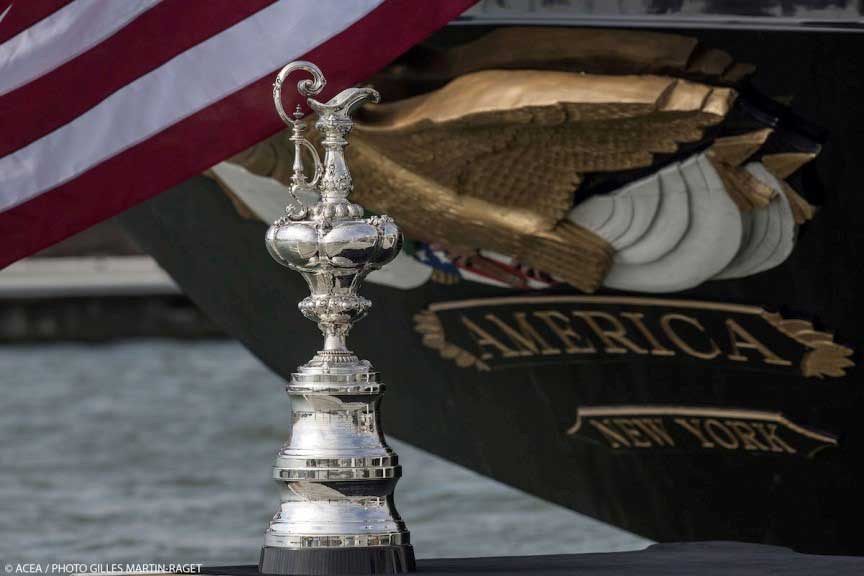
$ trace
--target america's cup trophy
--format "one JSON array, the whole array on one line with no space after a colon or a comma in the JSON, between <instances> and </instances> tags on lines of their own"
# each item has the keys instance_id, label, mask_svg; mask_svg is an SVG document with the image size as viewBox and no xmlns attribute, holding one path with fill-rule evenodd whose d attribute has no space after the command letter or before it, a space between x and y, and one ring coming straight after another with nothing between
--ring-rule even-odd
<instances>
[{"instance_id":1,"label":"america's cup trophy","mask_svg":"<svg viewBox=\"0 0 864 576\"><path fill-rule=\"evenodd\" d=\"M402 471L397 456L384 440L378 407L385 387L369 361L360 359L346 347L346 337L353 323L366 315L372 303L357 293L364 276L394 259L402 246L402 235L388 216L363 217L363 208L347 200L353 184L344 156L353 111L366 102L379 102L379 94L371 88L348 88L323 104L310 97L322 91L326 79L313 63L297 61L282 68L274 85L274 98L278 114L291 128L295 151L291 192L295 203L267 230L266 245L274 260L302 274L312 293L298 304L303 315L316 322L324 337L324 347L308 362L297 369L287 386L292 412L291 435L278 454L272 471L281 491L281 504L267 530L259 564L261 574L399 573L414 571L414 557L407 528L394 507L393 492ZM325 153L322 163L314 145L304 136L306 128L299 105L291 118L283 109L280 88L288 75L299 70L312 75L296 84L317 116L317 127ZM320 202L305 207L299 199L311 190L320 194ZM311 181L307 181L302 156L310 156L316 166Z\"/></svg>"}]
</instances>

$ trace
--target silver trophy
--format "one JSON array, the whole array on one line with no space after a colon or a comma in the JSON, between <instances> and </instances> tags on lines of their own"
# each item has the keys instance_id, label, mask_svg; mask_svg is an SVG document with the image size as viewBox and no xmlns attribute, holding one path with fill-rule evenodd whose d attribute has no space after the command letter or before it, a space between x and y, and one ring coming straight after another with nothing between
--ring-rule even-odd
<instances>
[{"instance_id":1,"label":"silver trophy","mask_svg":"<svg viewBox=\"0 0 864 576\"><path fill-rule=\"evenodd\" d=\"M407 528L395 509L393 491L402 471L397 456L384 440L378 407L385 387L369 361L360 359L346 347L346 337L354 322L365 316L372 303L357 293L365 275L395 259L402 245L402 235L388 216L363 217L363 208L347 200L353 184L344 156L353 111L366 102L379 102L379 94L371 88L348 88L324 104L313 99L325 86L324 74L312 63L299 61L286 65L277 76L273 95L278 114L291 128L295 151L291 189L294 204L267 230L266 245L274 260L302 274L312 293L298 304L303 315L316 322L324 337L324 347L308 362L297 369L286 388L291 398L292 419L291 435L278 454L272 473L280 488L281 505L268 527L259 563L261 574L395 573L414 571L414 557ZM282 107L281 88L287 76L300 69L313 77L299 81L297 87L317 116L316 125L325 151L323 164L314 146L305 136L306 127L299 105L291 118ZM305 207L299 198L308 191L320 193L320 202ZM304 154L312 158L316 170L308 182L303 163Z\"/></svg>"}]
</instances>

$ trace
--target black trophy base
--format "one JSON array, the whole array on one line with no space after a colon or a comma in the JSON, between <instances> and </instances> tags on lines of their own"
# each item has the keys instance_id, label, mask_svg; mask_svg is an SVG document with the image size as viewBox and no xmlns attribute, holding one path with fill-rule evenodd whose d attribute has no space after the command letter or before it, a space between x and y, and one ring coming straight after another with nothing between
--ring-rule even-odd
<instances>
[{"instance_id":1,"label":"black trophy base","mask_svg":"<svg viewBox=\"0 0 864 576\"><path fill-rule=\"evenodd\" d=\"M266 546L262 548L258 567L260 574L286 576L290 575L305 576L344 574L401 574L415 571L416 567L412 545L404 545L370 547L362 548L322 549L290 549Z\"/></svg>"}]
</instances>

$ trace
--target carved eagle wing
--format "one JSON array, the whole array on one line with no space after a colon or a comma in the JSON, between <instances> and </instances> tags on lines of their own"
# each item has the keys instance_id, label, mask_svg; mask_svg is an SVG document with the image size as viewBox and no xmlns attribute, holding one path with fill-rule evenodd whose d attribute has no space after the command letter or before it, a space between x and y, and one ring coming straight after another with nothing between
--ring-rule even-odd
<instances>
[{"instance_id":1,"label":"carved eagle wing","mask_svg":"<svg viewBox=\"0 0 864 576\"><path fill-rule=\"evenodd\" d=\"M509 207L525 209L543 217L549 230L562 219L572 206L582 173L623 170L651 165L655 153L674 153L680 143L700 140L705 128L722 120L734 97L733 91L660 76L602 76L542 71L508 71L490 70L459 77L440 90L392 104L369 107L359 118L353 137L370 145L402 166L459 194ZM375 191L360 191L367 196Z\"/></svg>"},{"instance_id":2,"label":"carved eagle wing","mask_svg":"<svg viewBox=\"0 0 864 576\"><path fill-rule=\"evenodd\" d=\"M661 76L602 76L542 71L483 71L460 77L440 90L393 104L370 107L355 127L353 157L359 167L355 174L357 201L373 209L395 214L407 235L458 250L482 248L513 255L525 264L550 271L584 290L595 291L611 263L611 247L585 228L573 226L567 219L584 173L630 170L650 166L656 154L677 152L681 143L700 141L706 128L721 121L735 98L732 90ZM400 174L399 186L380 181Z\"/></svg>"}]
</instances>

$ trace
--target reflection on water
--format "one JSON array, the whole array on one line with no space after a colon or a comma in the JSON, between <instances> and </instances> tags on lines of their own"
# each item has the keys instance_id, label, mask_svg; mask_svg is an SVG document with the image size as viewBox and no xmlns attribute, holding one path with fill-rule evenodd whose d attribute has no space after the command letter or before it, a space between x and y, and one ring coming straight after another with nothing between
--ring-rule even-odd
<instances>
[{"instance_id":1,"label":"reflection on water","mask_svg":"<svg viewBox=\"0 0 864 576\"><path fill-rule=\"evenodd\" d=\"M279 380L239 345L230 341L202 342L150 341L107 345L16 346L0 348L0 463L0 560L7 562L199 562L207 564L255 564L266 523L278 504L277 491L269 476L273 458L287 431L288 401ZM398 508L410 527L418 556L511 555L637 549L646 546L647 541L528 496L398 442L392 442L403 460L405 475L397 491Z\"/></svg>"}]
</instances>

